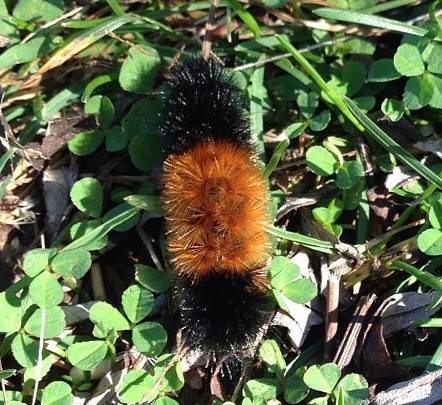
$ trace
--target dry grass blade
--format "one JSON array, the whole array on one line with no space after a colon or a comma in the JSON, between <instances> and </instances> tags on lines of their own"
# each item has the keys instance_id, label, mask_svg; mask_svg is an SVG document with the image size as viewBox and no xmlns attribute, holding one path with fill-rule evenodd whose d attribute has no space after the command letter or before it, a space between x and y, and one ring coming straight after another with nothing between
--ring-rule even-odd
<instances>
[{"instance_id":1,"label":"dry grass blade","mask_svg":"<svg viewBox=\"0 0 442 405\"><path fill-rule=\"evenodd\" d=\"M119 17L113 18L100 24L96 27L86 30L71 42L70 42L60 49L38 70L37 75L42 75L51 70L62 65L67 61L80 52L111 32L124 25L130 23L134 23L143 21L143 17L132 15L127 15Z\"/></svg>"}]
</instances>

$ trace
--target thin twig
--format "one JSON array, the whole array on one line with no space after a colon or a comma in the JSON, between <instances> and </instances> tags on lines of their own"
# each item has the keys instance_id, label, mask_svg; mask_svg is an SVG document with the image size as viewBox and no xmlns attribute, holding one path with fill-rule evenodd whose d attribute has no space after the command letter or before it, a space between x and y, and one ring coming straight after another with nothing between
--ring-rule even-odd
<instances>
[{"instance_id":1,"label":"thin twig","mask_svg":"<svg viewBox=\"0 0 442 405\"><path fill-rule=\"evenodd\" d=\"M332 353L336 343L338 327L339 298L340 284L340 274L336 274L332 271L327 271L329 272L326 289L326 301L325 324L325 334L324 357L324 361L330 361L332 357Z\"/></svg>"},{"instance_id":2,"label":"thin twig","mask_svg":"<svg viewBox=\"0 0 442 405\"><path fill-rule=\"evenodd\" d=\"M363 325L366 321L366 317L369 310L376 299L376 294L362 297L357 306L350 323L343 337L340 345L337 351L333 361L341 369L345 368L350 362L353 357L355 350L356 350L357 340L360 335Z\"/></svg>"},{"instance_id":3,"label":"thin twig","mask_svg":"<svg viewBox=\"0 0 442 405\"><path fill-rule=\"evenodd\" d=\"M219 3L219 0L212 0L210 9L209 11L208 20L205 27L205 34L202 46L202 54L203 58L207 60L209 58L212 44L212 35L214 30L216 26L214 22L215 18L215 13Z\"/></svg>"},{"instance_id":4,"label":"thin twig","mask_svg":"<svg viewBox=\"0 0 442 405\"><path fill-rule=\"evenodd\" d=\"M143 225L141 221L139 221L136 228L137 232L148 251L157 269L163 272L165 271L161 264L161 262L158 257L156 253L148 236L143 229L142 226Z\"/></svg>"},{"instance_id":5,"label":"thin twig","mask_svg":"<svg viewBox=\"0 0 442 405\"><path fill-rule=\"evenodd\" d=\"M240 71L245 70L252 67L257 67L283 59L291 57L291 53L283 53L285 54L276 55L272 57L261 60L243 65L237 67L233 70ZM322 48L326 46L333 45L345 42L354 38L352 37L344 37L342 38L336 39L319 42L319 43L312 45L299 49L299 52L304 53L314 50Z\"/></svg>"}]
</instances>

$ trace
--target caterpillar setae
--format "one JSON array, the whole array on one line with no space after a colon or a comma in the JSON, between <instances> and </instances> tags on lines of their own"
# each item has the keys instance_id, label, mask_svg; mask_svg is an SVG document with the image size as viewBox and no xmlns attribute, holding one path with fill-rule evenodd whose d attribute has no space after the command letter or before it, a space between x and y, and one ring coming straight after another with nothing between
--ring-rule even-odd
<instances>
[{"instance_id":1,"label":"caterpillar setae","mask_svg":"<svg viewBox=\"0 0 442 405\"><path fill-rule=\"evenodd\" d=\"M272 307L266 275L266 265L272 251L266 229L270 223L268 186L259 166L253 145L242 92L226 69L213 58L206 59L195 57L175 66L172 71L161 131L165 141L161 199L165 216L168 254L174 275L180 323L185 343L188 347L203 350L216 355L224 355L251 347L268 319Z\"/></svg>"}]
</instances>

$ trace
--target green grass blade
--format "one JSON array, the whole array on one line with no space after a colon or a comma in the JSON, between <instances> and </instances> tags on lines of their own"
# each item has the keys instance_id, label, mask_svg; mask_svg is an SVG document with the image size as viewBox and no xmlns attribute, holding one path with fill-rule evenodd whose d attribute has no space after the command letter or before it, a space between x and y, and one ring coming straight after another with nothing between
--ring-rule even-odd
<instances>
[{"instance_id":1,"label":"green grass blade","mask_svg":"<svg viewBox=\"0 0 442 405\"><path fill-rule=\"evenodd\" d=\"M115 15L119 16L123 16L126 14L117 0L106 0L108 4L111 8Z\"/></svg>"},{"instance_id":2,"label":"green grass blade","mask_svg":"<svg viewBox=\"0 0 442 405\"><path fill-rule=\"evenodd\" d=\"M137 214L140 211L136 208L131 208L117 215L108 221L106 222L82 236L63 248L62 250L70 250L80 248L85 248L97 239L101 238L108 233L113 229L119 225L127 221Z\"/></svg>"},{"instance_id":3,"label":"green grass blade","mask_svg":"<svg viewBox=\"0 0 442 405\"><path fill-rule=\"evenodd\" d=\"M255 37L260 37L260 28L257 22L253 16L248 12L238 0L227 0L238 16L249 28L253 33Z\"/></svg>"},{"instance_id":4,"label":"green grass blade","mask_svg":"<svg viewBox=\"0 0 442 405\"><path fill-rule=\"evenodd\" d=\"M441 2L440 0L432 3L430 7L429 13L431 26L433 30L437 33L439 40L442 40L442 24L438 18L436 14L438 7L440 8Z\"/></svg>"},{"instance_id":5,"label":"green grass blade","mask_svg":"<svg viewBox=\"0 0 442 405\"><path fill-rule=\"evenodd\" d=\"M278 144L275 149L264 171L264 175L267 179L275 169L277 166L280 160L283 153L287 148L290 144L290 141L286 139Z\"/></svg>"},{"instance_id":6,"label":"green grass blade","mask_svg":"<svg viewBox=\"0 0 442 405\"><path fill-rule=\"evenodd\" d=\"M428 364L431 359L431 356L427 356L420 355L401 359L395 361L395 363L404 367L425 368Z\"/></svg>"},{"instance_id":7,"label":"green grass blade","mask_svg":"<svg viewBox=\"0 0 442 405\"><path fill-rule=\"evenodd\" d=\"M117 17L121 17L125 15L125 12L117 0L106 0L110 7ZM135 38L141 43L145 43L145 40L142 34L138 32L134 31L133 33L134 37Z\"/></svg>"},{"instance_id":8,"label":"green grass blade","mask_svg":"<svg viewBox=\"0 0 442 405\"><path fill-rule=\"evenodd\" d=\"M163 19L171 15L175 14L179 14L186 13L194 11L206 10L211 7L211 1L195 1L193 2L185 2L179 5L165 9L159 10L140 10L139 14L157 20ZM219 9L227 7L227 1L220 1L217 8L219 11Z\"/></svg>"},{"instance_id":9,"label":"green grass blade","mask_svg":"<svg viewBox=\"0 0 442 405\"><path fill-rule=\"evenodd\" d=\"M390 269L396 269L404 271L411 275L415 277L422 283L437 291L442 292L442 281L435 276L429 273L423 271L407 263L400 260L393 260L392 262L388 263L386 267Z\"/></svg>"},{"instance_id":10,"label":"green grass blade","mask_svg":"<svg viewBox=\"0 0 442 405\"><path fill-rule=\"evenodd\" d=\"M275 35L281 44L294 58L305 70L316 83L319 87L330 99L341 112L359 129L363 132L363 128L358 121L351 112L340 96L333 91L322 78L320 75L308 61L297 49L293 47L287 39L281 36Z\"/></svg>"},{"instance_id":11,"label":"green grass blade","mask_svg":"<svg viewBox=\"0 0 442 405\"><path fill-rule=\"evenodd\" d=\"M363 126L368 133L389 152L395 156L398 159L409 166L424 178L437 187L442 191L442 179L437 174L421 163L413 156L396 142L382 130L361 111L353 101L345 97L344 100L350 110Z\"/></svg>"},{"instance_id":12,"label":"green grass blade","mask_svg":"<svg viewBox=\"0 0 442 405\"><path fill-rule=\"evenodd\" d=\"M158 213L162 213L162 209L160 201L157 196L139 195L131 195L123 199L132 206L142 210Z\"/></svg>"},{"instance_id":13,"label":"green grass blade","mask_svg":"<svg viewBox=\"0 0 442 405\"><path fill-rule=\"evenodd\" d=\"M399 32L405 34L409 34L421 37L427 34L429 30L386 18L351 10L323 7L325 8L319 8L313 11L317 15L324 18L369 26Z\"/></svg>"},{"instance_id":14,"label":"green grass blade","mask_svg":"<svg viewBox=\"0 0 442 405\"><path fill-rule=\"evenodd\" d=\"M263 123L263 106L264 84L264 67L257 67L254 71L251 77L251 87L250 110L250 126L251 132L255 138L256 149L261 160L265 161L265 153L263 139L264 126Z\"/></svg>"},{"instance_id":15,"label":"green grass blade","mask_svg":"<svg viewBox=\"0 0 442 405\"><path fill-rule=\"evenodd\" d=\"M175 36L186 38L184 35L179 35L167 26L149 18L133 14L125 14L114 18L106 19L98 25L88 29L83 32L70 42L66 43L52 55L46 63L42 66L38 72L39 74L43 74L63 64L85 49L110 33L125 25L132 24L129 30L133 30L133 25L140 23L148 23L157 28L161 29L165 32ZM143 38L140 34L139 38Z\"/></svg>"},{"instance_id":16,"label":"green grass blade","mask_svg":"<svg viewBox=\"0 0 442 405\"><path fill-rule=\"evenodd\" d=\"M2 172L8 160L12 157L15 152L15 148L11 148L1 156L0 161L0 173Z\"/></svg>"},{"instance_id":17,"label":"green grass blade","mask_svg":"<svg viewBox=\"0 0 442 405\"><path fill-rule=\"evenodd\" d=\"M358 207L358 215L359 219L357 227L357 244L362 244L366 242L369 234L370 220L370 204L367 197L367 191L366 186L361 194L361 200Z\"/></svg>"},{"instance_id":18,"label":"green grass blade","mask_svg":"<svg viewBox=\"0 0 442 405\"><path fill-rule=\"evenodd\" d=\"M425 370L427 372L435 371L435 370L439 369L442 365L442 344L441 342L431 358Z\"/></svg>"},{"instance_id":19,"label":"green grass blade","mask_svg":"<svg viewBox=\"0 0 442 405\"><path fill-rule=\"evenodd\" d=\"M123 25L130 23L135 23L143 20L143 17L128 15L122 16L107 20L97 26L90 29L86 30L71 42L66 44L54 53L52 57L41 67L38 73L43 74L52 69L60 66L77 54L110 33Z\"/></svg>"},{"instance_id":20,"label":"green grass blade","mask_svg":"<svg viewBox=\"0 0 442 405\"><path fill-rule=\"evenodd\" d=\"M266 230L272 235L284 239L292 241L309 248L321 252L330 254L335 253L334 249L334 245L332 242L324 241L320 240L297 233L283 230L276 227L270 227Z\"/></svg>"},{"instance_id":21,"label":"green grass blade","mask_svg":"<svg viewBox=\"0 0 442 405\"><path fill-rule=\"evenodd\" d=\"M62 23L62 27L66 28L75 29L90 29L95 27L106 21L110 21L110 20L115 17L105 17L101 18L97 18L92 20L75 20L67 21Z\"/></svg>"},{"instance_id":22,"label":"green grass blade","mask_svg":"<svg viewBox=\"0 0 442 405\"><path fill-rule=\"evenodd\" d=\"M366 14L375 14L394 9L406 6L411 4L416 3L416 0L390 0L390 1L383 3L377 4L374 6L365 8L361 10L360 11Z\"/></svg>"},{"instance_id":23,"label":"green grass blade","mask_svg":"<svg viewBox=\"0 0 442 405\"><path fill-rule=\"evenodd\" d=\"M430 328L442 328L442 318L429 318L431 319L424 320L420 320L414 321L414 324L418 325L419 327Z\"/></svg>"},{"instance_id":24,"label":"green grass blade","mask_svg":"<svg viewBox=\"0 0 442 405\"><path fill-rule=\"evenodd\" d=\"M2 201L5 195L7 190L7 186L8 186L12 178L12 175L9 175L4 178L4 179L0 181L0 202Z\"/></svg>"}]
</instances>

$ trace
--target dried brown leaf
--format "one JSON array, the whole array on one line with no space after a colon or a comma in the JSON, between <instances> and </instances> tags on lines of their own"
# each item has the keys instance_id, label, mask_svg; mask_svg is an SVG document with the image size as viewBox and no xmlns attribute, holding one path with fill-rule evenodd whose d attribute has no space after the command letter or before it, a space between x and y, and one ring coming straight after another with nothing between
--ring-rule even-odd
<instances>
[{"instance_id":1,"label":"dried brown leaf","mask_svg":"<svg viewBox=\"0 0 442 405\"><path fill-rule=\"evenodd\" d=\"M425 405L440 404L442 399L442 370L437 370L407 381L396 384L385 391L378 393L373 399L364 401L363 405Z\"/></svg>"},{"instance_id":2,"label":"dried brown leaf","mask_svg":"<svg viewBox=\"0 0 442 405\"><path fill-rule=\"evenodd\" d=\"M59 228L67 207L70 202L70 191L78 176L78 168L74 167L70 168L66 167L62 167L55 169L47 168L43 174L43 194L46 207L46 229L49 236L51 238L55 235Z\"/></svg>"},{"instance_id":3,"label":"dried brown leaf","mask_svg":"<svg viewBox=\"0 0 442 405\"><path fill-rule=\"evenodd\" d=\"M78 133L88 130L96 129L98 125L97 117L95 115L79 114L78 116L58 118L49 122L46 134L42 142L41 151L44 158L48 159L61 149L66 146L69 141Z\"/></svg>"},{"instance_id":4,"label":"dried brown leaf","mask_svg":"<svg viewBox=\"0 0 442 405\"><path fill-rule=\"evenodd\" d=\"M410 332L416 328L416 326L413 322L417 320L423 320L427 319L441 308L442 304L440 304L433 308L429 308L429 306L437 294L433 292L428 293L408 292L399 294L396 294L391 297L392 301L385 309L382 315L383 319L384 337L389 337L401 331L405 331Z\"/></svg>"}]
</instances>

